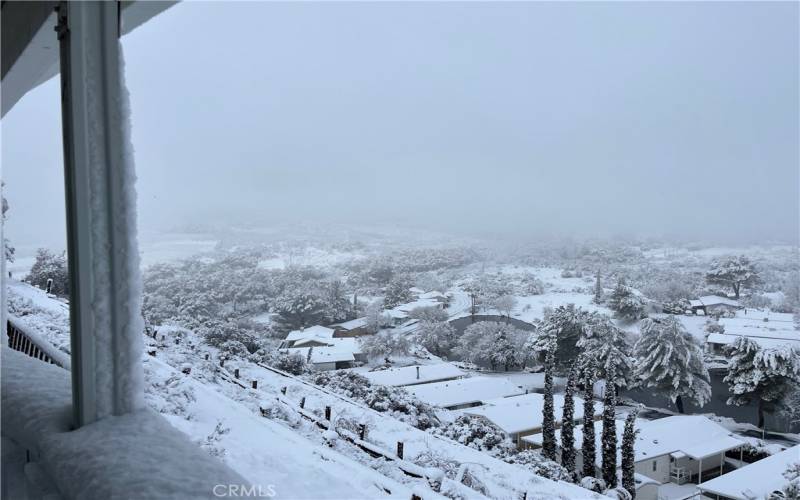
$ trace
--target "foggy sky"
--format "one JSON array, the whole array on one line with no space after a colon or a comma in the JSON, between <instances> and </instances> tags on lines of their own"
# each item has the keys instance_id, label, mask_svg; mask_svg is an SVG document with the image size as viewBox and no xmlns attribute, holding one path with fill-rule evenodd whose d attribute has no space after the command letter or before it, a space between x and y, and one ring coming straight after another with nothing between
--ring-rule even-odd
<instances>
[{"instance_id":1,"label":"foggy sky","mask_svg":"<svg viewBox=\"0 0 800 500\"><path fill-rule=\"evenodd\" d=\"M731 241L798 240L800 178L798 172L798 3L791 3L352 3L200 3L179 4L124 38L128 85L132 99L141 229L168 229L187 224L226 224L307 221L417 225L436 229L526 235L557 233L591 236L610 233L663 234ZM63 240L63 185L57 77L24 97L2 122L2 164L11 211L6 234L18 245L54 245Z\"/></svg>"}]
</instances>

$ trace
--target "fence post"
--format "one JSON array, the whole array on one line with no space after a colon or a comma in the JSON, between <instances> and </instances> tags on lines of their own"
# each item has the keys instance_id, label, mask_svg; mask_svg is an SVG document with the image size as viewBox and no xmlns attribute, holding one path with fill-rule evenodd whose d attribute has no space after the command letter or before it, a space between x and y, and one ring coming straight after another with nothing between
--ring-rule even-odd
<instances>
[{"instance_id":1,"label":"fence post","mask_svg":"<svg viewBox=\"0 0 800 500\"><path fill-rule=\"evenodd\" d=\"M240 375L239 367L234 370L234 375L236 379L239 379Z\"/></svg>"},{"instance_id":2,"label":"fence post","mask_svg":"<svg viewBox=\"0 0 800 500\"><path fill-rule=\"evenodd\" d=\"M359 429L359 438L362 442L363 441L365 440L366 430L366 424L360 424Z\"/></svg>"},{"instance_id":3,"label":"fence post","mask_svg":"<svg viewBox=\"0 0 800 500\"><path fill-rule=\"evenodd\" d=\"M302 397L300 403L300 408L303 409L305 405L306 399L306 397Z\"/></svg>"},{"instance_id":4,"label":"fence post","mask_svg":"<svg viewBox=\"0 0 800 500\"><path fill-rule=\"evenodd\" d=\"M286 395L287 389L287 387L285 386L281 388L281 391L282 395Z\"/></svg>"},{"instance_id":5,"label":"fence post","mask_svg":"<svg viewBox=\"0 0 800 500\"><path fill-rule=\"evenodd\" d=\"M400 441L398 441L397 444L397 454L398 458L402 460L403 459L404 443Z\"/></svg>"},{"instance_id":6,"label":"fence post","mask_svg":"<svg viewBox=\"0 0 800 500\"><path fill-rule=\"evenodd\" d=\"M224 361L225 361L222 357L220 360L220 367L224 367Z\"/></svg>"},{"instance_id":7,"label":"fence post","mask_svg":"<svg viewBox=\"0 0 800 500\"><path fill-rule=\"evenodd\" d=\"M207 352L205 355L205 360L209 360L210 356Z\"/></svg>"},{"instance_id":8,"label":"fence post","mask_svg":"<svg viewBox=\"0 0 800 500\"><path fill-rule=\"evenodd\" d=\"M252 383L252 387L253 389L257 389L257 380L253 380Z\"/></svg>"},{"instance_id":9,"label":"fence post","mask_svg":"<svg viewBox=\"0 0 800 500\"><path fill-rule=\"evenodd\" d=\"M325 419L326 421L330 421L331 419L331 408L330 406L326 406L325 409Z\"/></svg>"}]
</instances>

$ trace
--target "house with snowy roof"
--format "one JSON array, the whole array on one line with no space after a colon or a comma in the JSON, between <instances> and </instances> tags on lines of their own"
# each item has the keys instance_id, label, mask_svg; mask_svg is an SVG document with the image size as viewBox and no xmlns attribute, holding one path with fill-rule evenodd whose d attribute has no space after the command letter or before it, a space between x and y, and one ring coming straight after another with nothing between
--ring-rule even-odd
<instances>
[{"instance_id":1,"label":"house with snowy roof","mask_svg":"<svg viewBox=\"0 0 800 500\"><path fill-rule=\"evenodd\" d=\"M744 466L736 470L710 480L700 483L697 487L704 497L716 500L747 500L768 498L773 492L781 490L788 480L782 474L791 464L800 463L800 444L758 461Z\"/></svg>"},{"instance_id":2,"label":"house with snowy roof","mask_svg":"<svg viewBox=\"0 0 800 500\"><path fill-rule=\"evenodd\" d=\"M800 349L800 331L795 326L793 321L783 321L779 319L772 319L766 314L757 315L752 312L747 317L739 316L732 318L721 318L718 323L724 328L723 332L710 333L706 339L706 347L709 352L716 354L724 354L725 347L731 344L740 336L749 338L764 348L776 348L782 346L794 347Z\"/></svg>"},{"instance_id":3,"label":"house with snowy roof","mask_svg":"<svg viewBox=\"0 0 800 500\"><path fill-rule=\"evenodd\" d=\"M454 380L464 377L464 372L451 363L439 363L431 365L416 365L401 367L395 367L383 370L367 372L362 374L373 384L399 387L403 387Z\"/></svg>"},{"instance_id":4,"label":"house with snowy roof","mask_svg":"<svg viewBox=\"0 0 800 500\"><path fill-rule=\"evenodd\" d=\"M541 433L543 422L544 395L539 393L531 393L511 397L494 399L486 402L484 406L465 410L463 413L478 417L504 432L520 448L525 447L522 438L529 435ZM563 412L564 400L564 395L554 395L554 404L557 429L562 425L561 416ZM576 424L583 420L583 400L576 397L574 416ZM602 405L595 401L593 417L595 421L602 416Z\"/></svg>"},{"instance_id":5,"label":"house with snowy roof","mask_svg":"<svg viewBox=\"0 0 800 500\"><path fill-rule=\"evenodd\" d=\"M495 399L520 395L525 392L506 378L479 376L448 381L408 386L407 390L422 401L432 405L451 410L464 409L478 406Z\"/></svg>"},{"instance_id":6,"label":"house with snowy roof","mask_svg":"<svg viewBox=\"0 0 800 500\"><path fill-rule=\"evenodd\" d=\"M719 314L729 312L734 312L742 308L738 301L733 299L716 295L701 296L697 299L689 301L690 308L693 314L698 314L701 310L705 316L706 315Z\"/></svg>"},{"instance_id":7,"label":"house with snowy roof","mask_svg":"<svg viewBox=\"0 0 800 500\"><path fill-rule=\"evenodd\" d=\"M738 449L740 453L745 442L717 423L703 416L697 415L678 415L650 421L636 420L637 435L634 447L635 472L652 479L661 484L670 483L683 484L687 482L695 482L725 473L725 453ZM580 471L583 466L581 448L583 440L583 425L575 427L576 466ZM521 439L533 448L542 448L542 434L534 434ZM617 446L621 446L624 427L623 420L616 420ZM601 436L601 426L595 425L596 450L602 449ZM557 452L560 458L561 430L556 430ZM596 464L599 470L601 464L601 453L596 455ZM618 464L621 464L621 454L618 448Z\"/></svg>"},{"instance_id":8,"label":"house with snowy roof","mask_svg":"<svg viewBox=\"0 0 800 500\"><path fill-rule=\"evenodd\" d=\"M338 348L334 346L322 346L320 347L298 347L290 348L285 351L289 354L296 354L302 357L309 364L319 371L327 371L341 369L351 368L356 360L354 353L348 350Z\"/></svg>"},{"instance_id":9,"label":"house with snowy roof","mask_svg":"<svg viewBox=\"0 0 800 500\"><path fill-rule=\"evenodd\" d=\"M347 337L356 337L370 334L367 328L367 317L362 317L331 325L329 327L335 330L333 336L338 338Z\"/></svg>"},{"instance_id":10,"label":"house with snowy roof","mask_svg":"<svg viewBox=\"0 0 800 500\"><path fill-rule=\"evenodd\" d=\"M335 329L317 325L310 327L289 332L280 347L283 348L290 348L300 344L309 347L313 345L320 346L329 345L328 341L334 337Z\"/></svg>"}]
</instances>

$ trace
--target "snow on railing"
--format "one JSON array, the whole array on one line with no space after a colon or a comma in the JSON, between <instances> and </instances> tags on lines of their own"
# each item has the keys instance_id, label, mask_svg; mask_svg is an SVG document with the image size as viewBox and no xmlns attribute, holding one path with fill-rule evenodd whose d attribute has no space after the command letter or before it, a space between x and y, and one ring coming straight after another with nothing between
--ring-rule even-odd
<instances>
[{"instance_id":1,"label":"snow on railing","mask_svg":"<svg viewBox=\"0 0 800 500\"><path fill-rule=\"evenodd\" d=\"M14 316L8 315L7 328L8 346L29 356L58 366L70 370L70 360L69 356L58 349L37 333L25 327Z\"/></svg>"}]
</instances>

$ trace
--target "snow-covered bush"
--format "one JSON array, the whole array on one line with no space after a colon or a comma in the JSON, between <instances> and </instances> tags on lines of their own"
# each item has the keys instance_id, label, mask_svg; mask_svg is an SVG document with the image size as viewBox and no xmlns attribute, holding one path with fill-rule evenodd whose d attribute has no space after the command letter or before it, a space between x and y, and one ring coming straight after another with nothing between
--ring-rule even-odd
<instances>
[{"instance_id":1,"label":"snow-covered bush","mask_svg":"<svg viewBox=\"0 0 800 500\"><path fill-rule=\"evenodd\" d=\"M362 338L361 343L361 352L369 358L384 358L392 355L401 356L408 355L411 347L408 339L405 336L386 331L380 333Z\"/></svg>"},{"instance_id":2,"label":"snow-covered bush","mask_svg":"<svg viewBox=\"0 0 800 500\"><path fill-rule=\"evenodd\" d=\"M604 480L602 479L590 476L584 476L580 481L580 486L584 488L598 493L603 493L606 489L606 485Z\"/></svg>"},{"instance_id":3,"label":"snow-covered bush","mask_svg":"<svg viewBox=\"0 0 800 500\"><path fill-rule=\"evenodd\" d=\"M505 457L513 453L515 448L512 442L505 433L480 418L468 415L461 415L454 421L443 426L435 431L436 434L446 437L462 444L488 453L497 457Z\"/></svg>"},{"instance_id":4,"label":"snow-covered bush","mask_svg":"<svg viewBox=\"0 0 800 500\"><path fill-rule=\"evenodd\" d=\"M272 359L272 366L277 369L287 372L294 375L302 375L310 370L305 358L298 353L280 353Z\"/></svg>"},{"instance_id":5,"label":"snow-covered bush","mask_svg":"<svg viewBox=\"0 0 800 500\"><path fill-rule=\"evenodd\" d=\"M223 423L220 419L213 430L199 445L213 457L220 458L224 457L226 453L226 449L220 445L223 436L230 432L230 428L224 427Z\"/></svg>"},{"instance_id":6,"label":"snow-covered bush","mask_svg":"<svg viewBox=\"0 0 800 500\"><path fill-rule=\"evenodd\" d=\"M686 299L682 298L677 300L664 302L662 305L662 312L669 314L683 314L690 309L690 302Z\"/></svg>"},{"instance_id":7,"label":"snow-covered bush","mask_svg":"<svg viewBox=\"0 0 800 500\"><path fill-rule=\"evenodd\" d=\"M535 474L539 476L558 481L563 481L572 482L573 480L571 475L568 470L556 462L546 459L539 450L525 450L518 453L510 455L504 458L506 462L519 465L529 469Z\"/></svg>"},{"instance_id":8,"label":"snow-covered bush","mask_svg":"<svg viewBox=\"0 0 800 500\"><path fill-rule=\"evenodd\" d=\"M349 371L328 371L311 374L308 379L313 383L353 399L379 412L384 412L408 424L423 430L436 427L440 424L432 407L420 401L403 389L395 387L373 385L365 377Z\"/></svg>"},{"instance_id":9,"label":"snow-covered bush","mask_svg":"<svg viewBox=\"0 0 800 500\"><path fill-rule=\"evenodd\" d=\"M428 468L434 468L444 472L445 476L451 479L455 478L458 472L460 466L460 462L444 454L442 451L434 449L428 448L417 455L414 459L414 463L420 466Z\"/></svg>"},{"instance_id":10,"label":"snow-covered bush","mask_svg":"<svg viewBox=\"0 0 800 500\"><path fill-rule=\"evenodd\" d=\"M66 252L58 254L44 248L37 249L34 263L25 279L28 282L42 289L46 289L48 280L52 278L51 293L62 296L68 295L69 291L69 279L67 267Z\"/></svg>"},{"instance_id":11,"label":"snow-covered bush","mask_svg":"<svg viewBox=\"0 0 800 500\"><path fill-rule=\"evenodd\" d=\"M195 393L193 388L188 382L187 377L179 374L174 374L163 381L150 380L152 376L150 372L147 371L149 383L145 384L145 398L151 408L161 413L180 416L188 420L192 420L194 416L190 409L190 405L196 401Z\"/></svg>"}]
</instances>

